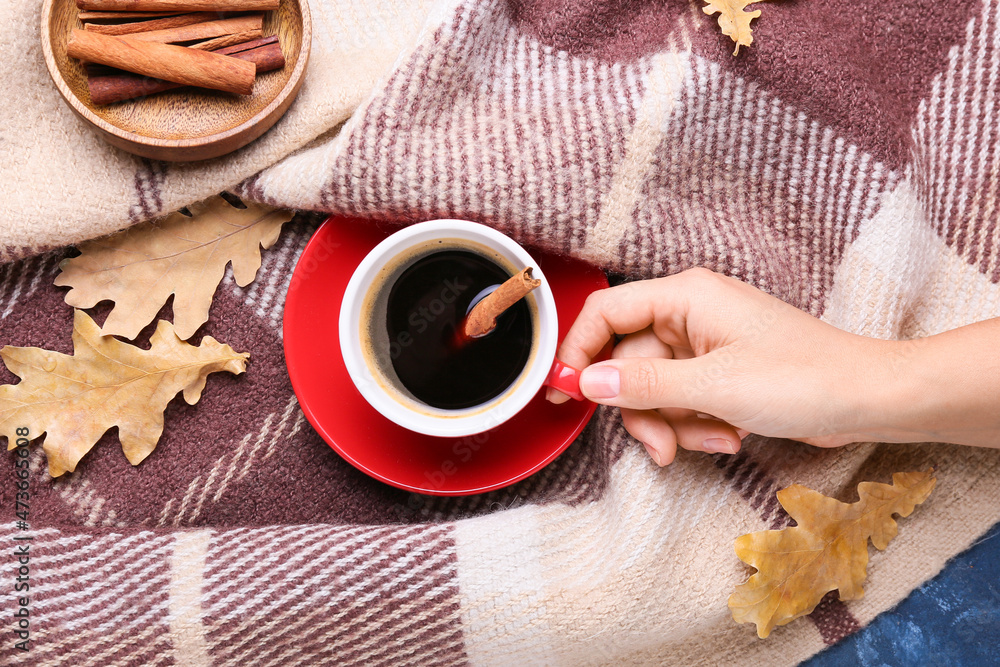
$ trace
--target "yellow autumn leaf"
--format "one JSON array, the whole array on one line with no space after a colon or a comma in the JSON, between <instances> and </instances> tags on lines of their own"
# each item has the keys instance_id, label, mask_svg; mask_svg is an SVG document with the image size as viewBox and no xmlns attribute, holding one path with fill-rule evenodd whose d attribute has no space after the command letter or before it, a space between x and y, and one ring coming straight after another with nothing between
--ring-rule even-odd
<instances>
[{"instance_id":1,"label":"yellow autumn leaf","mask_svg":"<svg viewBox=\"0 0 1000 667\"><path fill-rule=\"evenodd\" d=\"M200 399L208 374L224 370L238 375L244 371L249 354L235 352L231 347L206 336L197 347L184 342L175 333L171 324L161 319L151 339L151 349L145 350L101 334L99 327L85 312L76 310L73 335L74 352L73 356L38 348L4 346L0 355L9 370L23 380L18 384L0 386L0 436L8 437L8 449L15 449L17 436L27 434L33 439L45 434L43 448L46 453L50 474L54 477L75 469L78 462L108 429L117 425L122 446L128 460L135 466L153 451L163 430L163 412L172 398L181 391L187 403L193 405Z\"/></svg>"},{"instance_id":2,"label":"yellow autumn leaf","mask_svg":"<svg viewBox=\"0 0 1000 667\"><path fill-rule=\"evenodd\" d=\"M827 592L838 589L841 600L859 599L865 594L862 585L867 573L869 537L877 549L883 550L898 531L893 514L905 517L930 494L936 483L932 470L924 472L898 473L893 475L893 484L863 482L858 485L859 502L847 504L825 496L800 485L794 485L778 492L777 499L798 525L781 530L763 531L741 536L735 542L737 557L758 570L746 583L737 586L728 603L735 622L755 622L759 637L764 638L775 628L811 612Z\"/></svg>"},{"instance_id":3,"label":"yellow autumn leaf","mask_svg":"<svg viewBox=\"0 0 1000 667\"><path fill-rule=\"evenodd\" d=\"M234 207L221 197L215 196L188 207L192 218L177 212L157 221L137 225L108 237L80 244L81 255L64 261L55 285L73 287L65 296L66 303L77 308L89 308L106 299L116 302L101 331L106 335L119 335L133 339L150 323L172 293L176 334L186 341L207 320L212 298L231 260L236 283L242 287L252 282L261 264L260 247L268 248L277 240L282 225L292 218L292 213L250 203L244 210Z\"/></svg>"},{"instance_id":4,"label":"yellow autumn leaf","mask_svg":"<svg viewBox=\"0 0 1000 667\"><path fill-rule=\"evenodd\" d=\"M764 0L704 0L706 4L702 9L705 14L710 15L719 13L718 23L724 35L731 37L736 44L734 55L738 55L740 46L750 46L753 40L750 22L761 15L760 9L749 12L744 10L747 6Z\"/></svg>"}]
</instances>

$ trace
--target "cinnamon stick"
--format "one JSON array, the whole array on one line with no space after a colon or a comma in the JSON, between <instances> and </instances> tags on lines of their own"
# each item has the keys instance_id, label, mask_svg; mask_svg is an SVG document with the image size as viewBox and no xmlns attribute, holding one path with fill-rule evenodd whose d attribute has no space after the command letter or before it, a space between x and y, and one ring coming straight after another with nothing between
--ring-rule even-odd
<instances>
[{"instance_id":1,"label":"cinnamon stick","mask_svg":"<svg viewBox=\"0 0 1000 667\"><path fill-rule=\"evenodd\" d=\"M527 267L506 281L490 294L481 300L467 316L463 330L465 335L470 338L479 338L489 333L495 328L497 317L541 284L541 280L532 278L533 267Z\"/></svg>"},{"instance_id":2,"label":"cinnamon stick","mask_svg":"<svg viewBox=\"0 0 1000 667\"><path fill-rule=\"evenodd\" d=\"M173 11L145 12L102 11L91 11L85 10L79 12L78 17L81 21L104 20L125 20L132 21L139 19L169 16L178 14L179 12Z\"/></svg>"},{"instance_id":3,"label":"cinnamon stick","mask_svg":"<svg viewBox=\"0 0 1000 667\"><path fill-rule=\"evenodd\" d=\"M93 68L88 68L88 85L92 102L96 104L108 104L153 94L182 87L182 84L147 77L117 70L105 70L105 72L91 72ZM217 50L216 53L227 55L254 63L258 74L283 68L285 61L276 35Z\"/></svg>"},{"instance_id":4,"label":"cinnamon stick","mask_svg":"<svg viewBox=\"0 0 1000 667\"><path fill-rule=\"evenodd\" d=\"M214 52L225 55L234 55L241 52L273 44L280 44L278 35L270 35L272 36L263 37L243 43L222 48L219 48Z\"/></svg>"},{"instance_id":5,"label":"cinnamon stick","mask_svg":"<svg viewBox=\"0 0 1000 667\"><path fill-rule=\"evenodd\" d=\"M262 29L255 29L242 32L224 35L219 37L194 44L189 44L189 48L204 50L215 51L221 48L236 45L260 38L262 35Z\"/></svg>"},{"instance_id":6,"label":"cinnamon stick","mask_svg":"<svg viewBox=\"0 0 1000 667\"><path fill-rule=\"evenodd\" d=\"M279 44L279 39L277 35L271 35L271 36L258 38L247 42L215 50L217 54L235 56L238 52L246 51L273 44ZM101 65L94 63L85 63L85 69L89 77L112 75L126 75L130 77L143 78L149 78L105 65Z\"/></svg>"},{"instance_id":7,"label":"cinnamon stick","mask_svg":"<svg viewBox=\"0 0 1000 667\"><path fill-rule=\"evenodd\" d=\"M245 95L252 91L257 67L252 63L228 56L174 45L145 42L128 38L96 34L75 28L67 47L67 55L89 62L107 65L144 75L186 85L191 85Z\"/></svg>"},{"instance_id":8,"label":"cinnamon stick","mask_svg":"<svg viewBox=\"0 0 1000 667\"><path fill-rule=\"evenodd\" d=\"M77 7L82 10L105 11L261 11L278 10L279 0L76 0Z\"/></svg>"},{"instance_id":9,"label":"cinnamon stick","mask_svg":"<svg viewBox=\"0 0 1000 667\"><path fill-rule=\"evenodd\" d=\"M214 12L196 12L182 14L151 20L142 20L116 24L102 24L88 23L83 27L89 31L102 34L113 35L123 35L174 28L210 21L218 18L218 14Z\"/></svg>"},{"instance_id":10,"label":"cinnamon stick","mask_svg":"<svg viewBox=\"0 0 1000 667\"><path fill-rule=\"evenodd\" d=\"M259 36L263 23L263 14L258 13L217 20L208 20L193 24L164 29L132 33L127 36L131 39L163 43L174 43L204 40L253 31ZM247 41L252 38L248 38L240 41Z\"/></svg>"}]
</instances>

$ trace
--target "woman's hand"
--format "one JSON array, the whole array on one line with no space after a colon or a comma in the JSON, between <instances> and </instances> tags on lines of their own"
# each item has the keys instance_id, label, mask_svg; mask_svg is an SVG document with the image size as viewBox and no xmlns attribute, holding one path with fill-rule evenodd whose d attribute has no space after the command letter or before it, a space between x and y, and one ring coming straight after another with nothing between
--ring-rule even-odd
<instances>
[{"instance_id":1,"label":"woman's hand","mask_svg":"<svg viewBox=\"0 0 1000 667\"><path fill-rule=\"evenodd\" d=\"M624 425L660 466L672 462L677 446L694 451L735 453L747 432L794 439L826 448L861 440L900 436L893 425L880 423L877 413L883 406L880 388L898 355L898 342L876 340L844 332L742 282L699 268L668 277L631 283L591 294L556 355L565 363L583 370L580 390L594 402L620 407ZM625 334L610 360L590 365L592 358L617 334ZM550 390L549 399L557 403L567 399L563 394Z\"/></svg>"}]
</instances>

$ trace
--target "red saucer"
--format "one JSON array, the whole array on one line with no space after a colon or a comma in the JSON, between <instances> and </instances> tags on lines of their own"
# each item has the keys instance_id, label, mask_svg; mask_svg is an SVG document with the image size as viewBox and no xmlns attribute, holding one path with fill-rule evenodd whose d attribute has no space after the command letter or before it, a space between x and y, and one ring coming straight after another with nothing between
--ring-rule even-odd
<instances>
[{"instance_id":1,"label":"red saucer","mask_svg":"<svg viewBox=\"0 0 1000 667\"><path fill-rule=\"evenodd\" d=\"M378 229L373 222L330 216L314 234L297 263L288 290L283 323L286 364L296 396L307 419L332 448L359 470L398 488L433 495L462 495L484 492L504 487L537 472L564 451L584 428L597 406L589 401L572 401L556 406L544 400L544 388L518 415L491 431L462 438L442 438L413 433L384 418L365 401L346 372L338 341L338 320L343 292L354 270L368 252L394 230ZM563 337L589 294L609 284L601 271L585 263L531 249L549 281L555 297L559 319L559 338Z\"/></svg>"}]
</instances>

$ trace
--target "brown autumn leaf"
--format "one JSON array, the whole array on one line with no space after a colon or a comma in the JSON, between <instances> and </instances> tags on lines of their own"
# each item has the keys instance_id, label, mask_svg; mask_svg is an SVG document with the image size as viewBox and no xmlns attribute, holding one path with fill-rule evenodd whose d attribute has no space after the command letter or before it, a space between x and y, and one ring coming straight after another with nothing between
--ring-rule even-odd
<instances>
[{"instance_id":1,"label":"brown autumn leaf","mask_svg":"<svg viewBox=\"0 0 1000 667\"><path fill-rule=\"evenodd\" d=\"M244 371L249 354L238 352L206 335L199 346L190 345L179 338L168 321L160 320L151 339L151 349L145 350L101 334L99 327L85 312L76 310L73 335L74 352L73 356L38 348L4 346L0 355L9 370L23 380L18 384L0 386L0 435L8 437L8 449L15 449L17 436L27 434L32 439L46 434L43 446L47 456L50 475L54 477L75 469L78 462L108 429L117 425L122 446L128 460L135 466L153 451L163 430L163 412L172 398L181 391L187 404L194 405L199 399L209 373L225 370L238 375Z\"/></svg>"},{"instance_id":2,"label":"brown autumn leaf","mask_svg":"<svg viewBox=\"0 0 1000 667\"><path fill-rule=\"evenodd\" d=\"M764 638L776 627L810 613L829 590L839 589L840 600L860 599L865 594L862 586L868 565L868 538L881 551L898 532L894 514L905 517L930 494L936 483L932 469L925 472L897 473L893 475L893 485L863 481L858 485L859 501L848 505L799 485L794 485L777 492L778 501L799 525L781 530L764 531L743 535L735 541L737 557L758 570L746 583L737 586L728 603L735 621L756 623L759 637Z\"/></svg>"},{"instance_id":3,"label":"brown autumn leaf","mask_svg":"<svg viewBox=\"0 0 1000 667\"><path fill-rule=\"evenodd\" d=\"M282 225L292 218L292 213L250 203L245 209L238 209L218 195L188 207L193 218L177 212L157 221L137 225L108 237L80 244L81 255L64 261L54 284L73 287L65 296L66 303L77 308L89 308L103 300L112 300L116 304L101 329L104 335L120 335L132 340L153 319L170 295L174 294L173 309L176 334L186 341L206 321L214 293L223 277L227 263L232 262L235 281L241 288L253 281L261 263L260 247L268 248L277 240Z\"/></svg>"},{"instance_id":4,"label":"brown autumn leaf","mask_svg":"<svg viewBox=\"0 0 1000 667\"><path fill-rule=\"evenodd\" d=\"M702 9L708 15L719 13L718 23L724 35L731 37L736 44L734 55L738 55L740 46L750 46L753 40L752 32L750 24L753 19L760 16L761 10L756 10L749 12L744 11L748 5L763 1L764 0L704 0L706 4Z\"/></svg>"}]
</instances>

